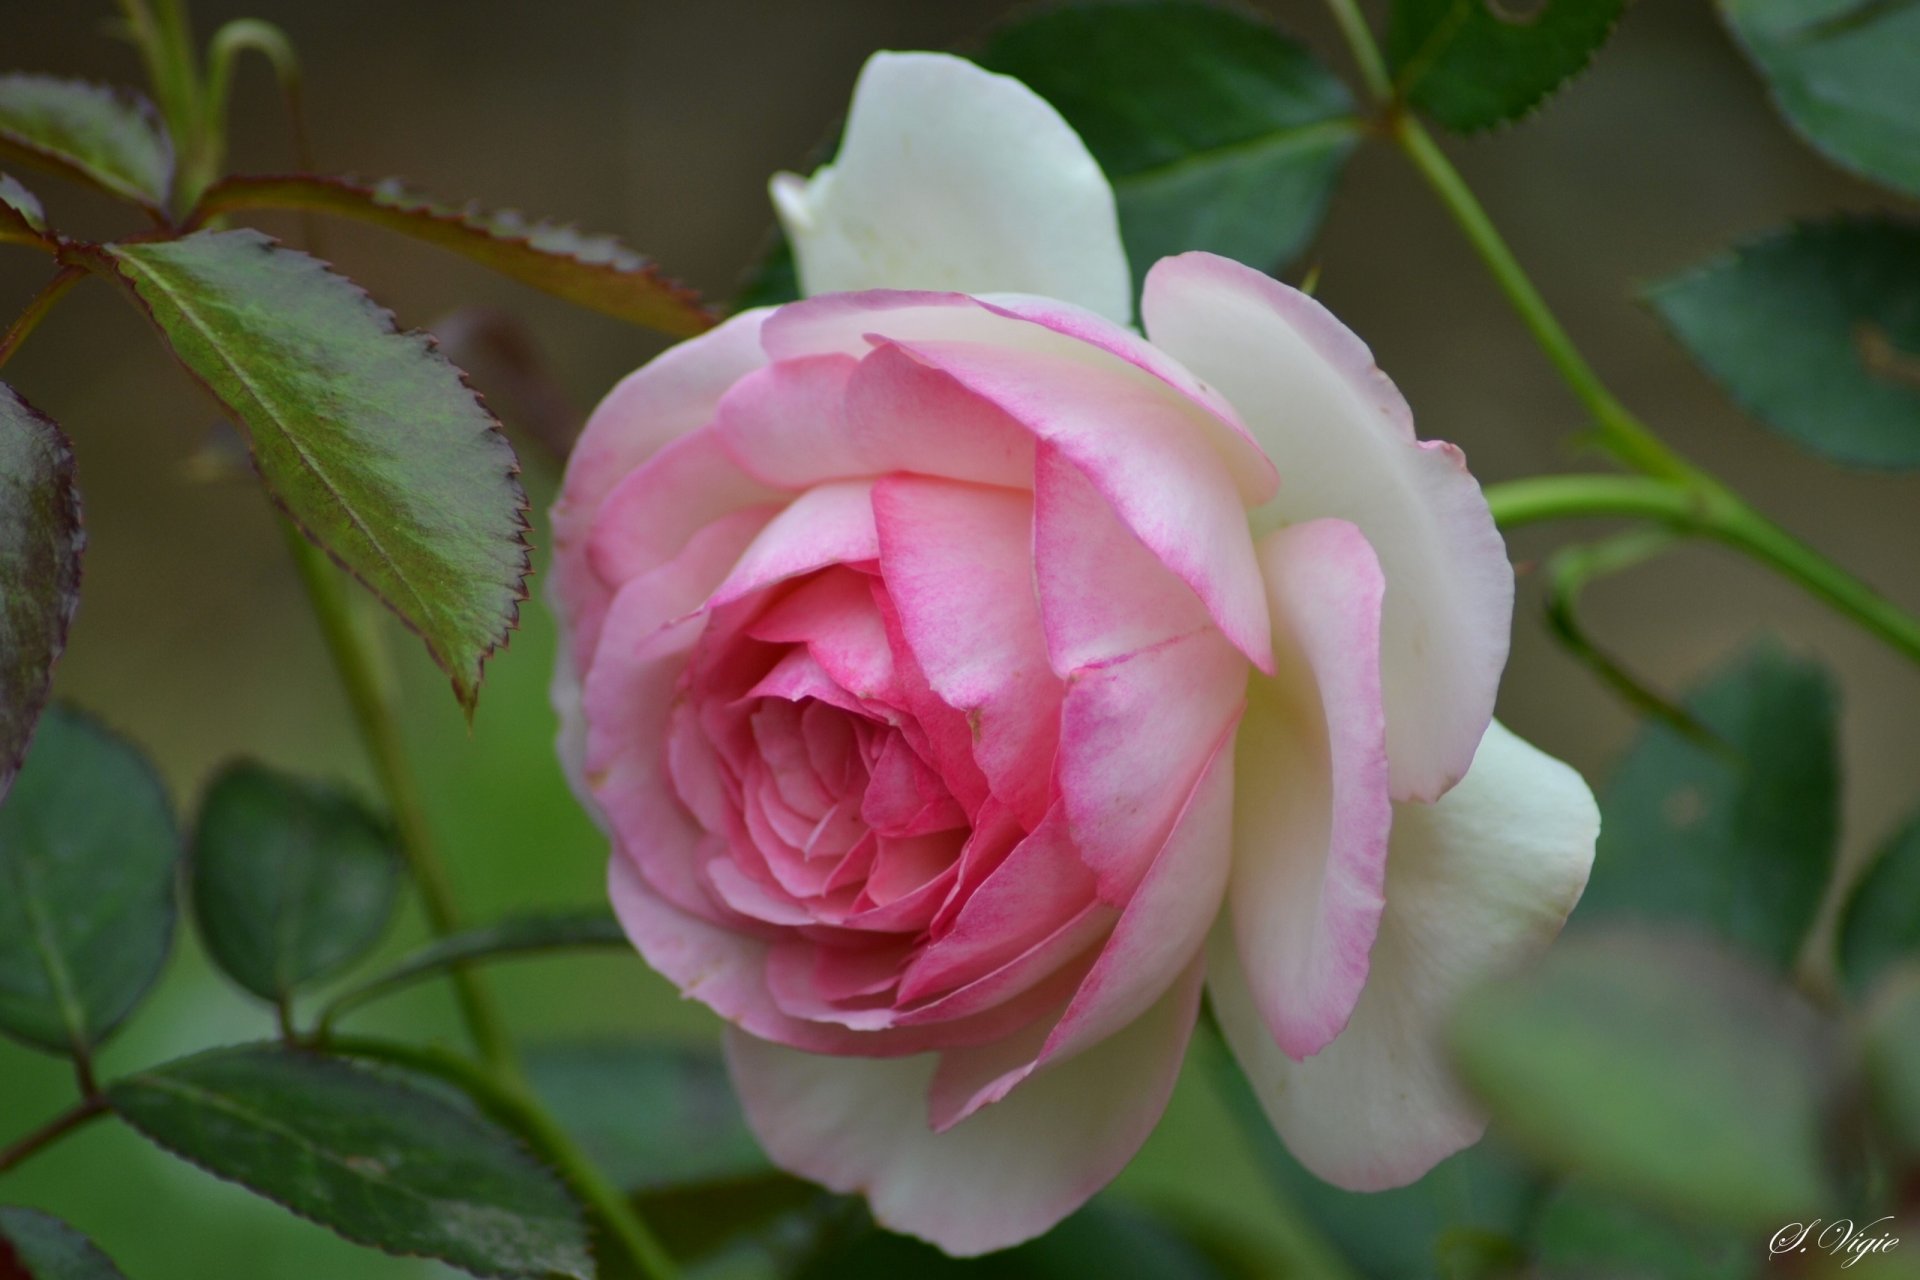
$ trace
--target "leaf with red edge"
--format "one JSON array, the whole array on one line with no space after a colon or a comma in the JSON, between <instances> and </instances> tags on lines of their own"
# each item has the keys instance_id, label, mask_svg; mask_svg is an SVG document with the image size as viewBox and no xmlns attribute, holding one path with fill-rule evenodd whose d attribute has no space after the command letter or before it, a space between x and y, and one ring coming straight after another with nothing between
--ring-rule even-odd
<instances>
[{"instance_id":1,"label":"leaf with red edge","mask_svg":"<svg viewBox=\"0 0 1920 1280\"><path fill-rule=\"evenodd\" d=\"M44 211L38 199L31 191L7 174L0 172L0 242L13 242L33 244L48 243Z\"/></svg>"},{"instance_id":2,"label":"leaf with red edge","mask_svg":"<svg viewBox=\"0 0 1920 1280\"><path fill-rule=\"evenodd\" d=\"M715 323L693 292L662 275L651 261L609 236L589 235L569 226L532 220L514 211L484 211L472 206L453 208L407 190L393 179L367 184L349 178L291 175L231 177L215 185L203 198L195 217L205 218L247 209L271 208L319 212L369 222L463 254L511 278L602 313L679 337L693 336Z\"/></svg>"},{"instance_id":3,"label":"leaf with red edge","mask_svg":"<svg viewBox=\"0 0 1920 1280\"><path fill-rule=\"evenodd\" d=\"M0 382L0 799L8 791L49 692L53 667L62 652L79 594L81 557L85 542L71 446L59 427Z\"/></svg>"},{"instance_id":4,"label":"leaf with red edge","mask_svg":"<svg viewBox=\"0 0 1920 1280\"><path fill-rule=\"evenodd\" d=\"M246 430L257 469L274 497L308 536L388 604L424 641L431 655L448 672L462 707L474 707L484 662L514 628L530 570L525 497L514 452L483 402L427 334L405 333L358 286L310 256L286 248L255 230L234 230L105 247L102 256L145 307L178 360L206 386Z\"/></svg>"},{"instance_id":5,"label":"leaf with red edge","mask_svg":"<svg viewBox=\"0 0 1920 1280\"><path fill-rule=\"evenodd\" d=\"M138 96L90 83L34 74L0 74L0 154L56 170L158 211L164 211L171 188L174 160L172 144L151 105Z\"/></svg>"}]
</instances>

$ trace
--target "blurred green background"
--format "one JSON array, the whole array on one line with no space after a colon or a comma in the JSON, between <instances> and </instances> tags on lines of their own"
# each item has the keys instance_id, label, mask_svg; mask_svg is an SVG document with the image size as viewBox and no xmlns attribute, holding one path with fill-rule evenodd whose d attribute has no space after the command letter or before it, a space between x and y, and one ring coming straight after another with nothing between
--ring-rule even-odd
<instances>
[{"instance_id":1,"label":"blurred green background","mask_svg":"<svg viewBox=\"0 0 1920 1280\"><path fill-rule=\"evenodd\" d=\"M637 0L194 1L202 31L242 14L279 22L302 50L318 163L324 170L404 177L440 196L517 207L618 234L712 297L728 296L767 230L766 176L801 163L845 105L858 66L872 49L964 47L1005 8L978 0L648 3ZM1521 259L1614 389L1680 448L1907 607L1920 607L1920 479L1845 473L1810 460L1741 418L1631 299L1631 288L1796 217L1886 203L1790 137L1703 0L1638 4L1595 67L1532 121L1451 148ZM121 301L91 284L75 292L9 367L8 378L74 436L90 532L83 603L56 688L146 746L186 812L213 769L237 753L365 784L368 776L305 605L257 486L195 468L218 417ZM1316 247L1321 297L1366 338L1413 403L1423 433L1461 443L1484 482L1573 467L1578 411L1430 197L1395 153L1362 149L1348 169ZM553 629L536 600L509 651L495 658L471 733L438 674L396 628L389 647L409 697L411 742L469 917L599 899L605 849L559 779L545 697ZM1919 686L1911 666L1759 569L1703 546L1599 587L1586 611L1593 630L1657 685L1676 689L1763 626L1825 660L1842 678L1847 849L1857 857L1911 805ZM3 1197L67 1216L143 1280L421 1277L435 1268L367 1253L163 1156L121 1128L101 1124L7 1178ZM659 347L654 338L530 292L439 252L356 227L329 224L325 250L412 326L474 304L508 309L526 322L565 393L581 407ZM1528 560L1571 535L1563 526L1514 538L1523 591L1501 716L1597 783L1633 728L1630 714L1545 636ZM501 966L490 974L520 1037L641 1032L707 1042L717 1024L628 957ZM1227 1215L1256 1232L1275 1230L1265 1187L1196 1060L1167 1119L1119 1185L1127 1194ZM268 1031L268 1016L217 977L184 935L160 991L103 1055L107 1072ZM108 0L9 0L0 16L5 68L134 81L132 50L104 37ZM64 1105L71 1091L61 1062L0 1042L0 1141ZM281 110L264 69L249 63L237 95L233 166L255 172L291 168ZM450 1003L434 989L371 1010L364 1025L457 1041ZM61 225L105 236L131 228L126 213L64 183L34 180ZM1295 0L1262 6L1344 73L1348 65L1318 4ZM0 308L17 309L43 281L43 261L22 252L0 259ZM544 512L555 470L534 448L522 447L536 508ZM389 951L421 936L408 917Z\"/></svg>"}]
</instances>

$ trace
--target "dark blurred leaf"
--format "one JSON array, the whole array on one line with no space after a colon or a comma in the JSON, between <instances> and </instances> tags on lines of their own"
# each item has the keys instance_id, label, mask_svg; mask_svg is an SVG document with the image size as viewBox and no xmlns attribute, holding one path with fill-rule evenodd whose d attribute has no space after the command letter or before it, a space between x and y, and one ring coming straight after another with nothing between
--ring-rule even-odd
<instances>
[{"instance_id":1,"label":"dark blurred leaf","mask_svg":"<svg viewBox=\"0 0 1920 1280\"><path fill-rule=\"evenodd\" d=\"M615 918L603 911L583 911L513 917L439 938L400 960L386 972L333 998L320 1017L323 1024L331 1023L361 1004L468 963L503 957L587 947L631 948L631 943Z\"/></svg>"},{"instance_id":2,"label":"dark blurred leaf","mask_svg":"<svg viewBox=\"0 0 1920 1280\"><path fill-rule=\"evenodd\" d=\"M1920 61L1920 7L1907 0L1723 0L1717 7L1767 81L1776 104L1805 139L1842 166L1910 194L1920 195Z\"/></svg>"},{"instance_id":3,"label":"dark blurred leaf","mask_svg":"<svg viewBox=\"0 0 1920 1280\"><path fill-rule=\"evenodd\" d=\"M742 311L758 307L773 306L796 300L800 297L797 269L791 246L778 226L771 230L759 257L747 273L745 281L732 303L734 311Z\"/></svg>"},{"instance_id":4,"label":"dark blurred leaf","mask_svg":"<svg viewBox=\"0 0 1920 1280\"><path fill-rule=\"evenodd\" d=\"M751 1251L778 1273L784 1273L819 1248L828 1231L857 1216L857 1201L836 1196L798 1178L775 1170L755 1175L644 1192L634 1198L635 1207L673 1257L690 1268L713 1265L727 1255Z\"/></svg>"},{"instance_id":5,"label":"dark blurred leaf","mask_svg":"<svg viewBox=\"0 0 1920 1280\"><path fill-rule=\"evenodd\" d=\"M1527 1273L1548 1280L1740 1280L1759 1275L1765 1264L1750 1232L1713 1232L1687 1227L1576 1182L1561 1186L1542 1207L1532 1229L1534 1271Z\"/></svg>"},{"instance_id":6,"label":"dark blurred leaf","mask_svg":"<svg viewBox=\"0 0 1920 1280\"><path fill-rule=\"evenodd\" d=\"M38 164L91 183L160 212L167 203L173 168L172 148L151 106L142 99L97 85L41 75L18 73L0 75L0 155Z\"/></svg>"},{"instance_id":7,"label":"dark blurred leaf","mask_svg":"<svg viewBox=\"0 0 1920 1280\"><path fill-rule=\"evenodd\" d=\"M101 1250L80 1233L53 1216L25 1207L0 1206L0 1280L124 1280L123 1274Z\"/></svg>"},{"instance_id":8,"label":"dark blurred leaf","mask_svg":"<svg viewBox=\"0 0 1920 1280\"><path fill-rule=\"evenodd\" d=\"M1012 1249L973 1259L955 1259L915 1240L878 1231L861 1235L816 1257L800 1272L800 1280L942 1280L948 1277L993 1277L997 1280L1078 1280L1082 1277L1098 1277L1102 1280L1239 1280L1234 1274L1163 1222L1110 1198L1097 1200L1041 1237Z\"/></svg>"},{"instance_id":9,"label":"dark blurred leaf","mask_svg":"<svg viewBox=\"0 0 1920 1280\"><path fill-rule=\"evenodd\" d=\"M81 562L85 541L71 445L59 427L0 382L0 801L4 801L50 690L53 667L62 652L79 597Z\"/></svg>"},{"instance_id":10,"label":"dark blurred leaf","mask_svg":"<svg viewBox=\"0 0 1920 1280\"><path fill-rule=\"evenodd\" d=\"M1858 997L1902 957L1920 956L1920 816L1916 816L1878 850L1864 875L1848 895L1839 922L1839 961L1847 986Z\"/></svg>"},{"instance_id":11,"label":"dark blurred leaf","mask_svg":"<svg viewBox=\"0 0 1920 1280\"><path fill-rule=\"evenodd\" d=\"M1408 1186L1370 1193L1348 1192L1311 1174L1288 1152L1237 1065L1223 1053L1216 1070L1222 1094L1264 1171L1287 1201L1363 1275L1384 1280L1438 1280L1458 1273L1447 1265L1449 1255L1467 1246L1517 1240L1543 1190L1543 1181L1486 1142L1457 1153Z\"/></svg>"},{"instance_id":12,"label":"dark blurred leaf","mask_svg":"<svg viewBox=\"0 0 1920 1280\"><path fill-rule=\"evenodd\" d=\"M1827 459L1858 466L1920 467L1920 227L1883 220L1839 218L1779 232L1653 287L1647 298L1677 339L1744 409L1765 425Z\"/></svg>"},{"instance_id":13,"label":"dark blurred leaf","mask_svg":"<svg viewBox=\"0 0 1920 1280\"><path fill-rule=\"evenodd\" d=\"M766 1173L770 1167L748 1130L719 1054L655 1041L608 1041L539 1046L527 1054L527 1072L535 1090L555 1117L618 1185L632 1192L736 1179Z\"/></svg>"},{"instance_id":14,"label":"dark blurred leaf","mask_svg":"<svg viewBox=\"0 0 1920 1280\"><path fill-rule=\"evenodd\" d=\"M368 185L346 178L294 175L228 178L212 187L202 199L199 216L210 217L239 210L267 208L316 211L365 221L458 252L516 280L604 314L681 338L710 328L714 321L693 292L662 275L652 262L609 236L588 235L568 226L528 219L517 212L450 207L410 192L393 179Z\"/></svg>"},{"instance_id":15,"label":"dark blurred leaf","mask_svg":"<svg viewBox=\"0 0 1920 1280\"><path fill-rule=\"evenodd\" d=\"M1472 132L1522 117L1589 63L1620 17L1624 0L1393 0L1387 47L1399 93L1446 126L1459 132Z\"/></svg>"},{"instance_id":16,"label":"dark blurred leaf","mask_svg":"<svg viewBox=\"0 0 1920 1280\"><path fill-rule=\"evenodd\" d=\"M244 762L229 768L211 785L203 802L190 861L190 881L196 914L210 953L222 969L248 990L268 1000L285 1000L303 986L338 972L362 956L381 937L396 898L403 864L386 824L344 792Z\"/></svg>"},{"instance_id":17,"label":"dark blurred leaf","mask_svg":"<svg viewBox=\"0 0 1920 1280\"><path fill-rule=\"evenodd\" d=\"M1645 1203L1728 1225L1773 1225L1826 1211L1834 1196L1822 1157L1823 1120L1829 1092L1827 1029L1805 1008L1734 958L1693 939L1615 931L1563 939L1534 971L1494 981L1468 996L1454 1016L1451 1036L1463 1081L1488 1105L1502 1132L1549 1165Z\"/></svg>"},{"instance_id":18,"label":"dark blurred leaf","mask_svg":"<svg viewBox=\"0 0 1920 1280\"><path fill-rule=\"evenodd\" d=\"M350 281L255 231L201 232L178 240L114 245L107 250L183 364L209 388L248 431L257 465L269 488L303 530L393 608L423 639L469 711L477 698L483 664L516 623L529 566L524 498L512 449L474 392L424 335L397 333L393 320Z\"/></svg>"},{"instance_id":19,"label":"dark blurred leaf","mask_svg":"<svg viewBox=\"0 0 1920 1280\"><path fill-rule=\"evenodd\" d=\"M1909 966L1889 976L1872 1001L1866 1021L1864 1056L1877 1130L1889 1136L1904 1153L1910 1170L1920 1169L1920 966Z\"/></svg>"},{"instance_id":20,"label":"dark blurred leaf","mask_svg":"<svg viewBox=\"0 0 1920 1280\"><path fill-rule=\"evenodd\" d=\"M1834 737L1837 693L1825 669L1763 641L1720 668L1688 695L1685 706L1730 748L1731 757L1688 741L1665 725L1647 725L1602 791L1602 828L1592 878L1575 915L1577 923L1617 916L1683 921L1710 928L1782 972L1790 968L1817 911L1836 853L1838 777Z\"/></svg>"},{"instance_id":21,"label":"dark blurred leaf","mask_svg":"<svg viewBox=\"0 0 1920 1280\"><path fill-rule=\"evenodd\" d=\"M33 748L0 812L0 1030L57 1054L90 1047L109 1035L139 1002L163 965L173 932L175 871L180 846L163 786L143 756L130 744L74 711L55 707L42 719Z\"/></svg>"},{"instance_id":22,"label":"dark blurred leaf","mask_svg":"<svg viewBox=\"0 0 1920 1280\"><path fill-rule=\"evenodd\" d=\"M582 415L559 383L528 324L512 314L491 307L463 307L436 319L430 327L450 360L469 372L470 379L484 390L489 404L521 441L531 440L553 463L564 463L583 425Z\"/></svg>"},{"instance_id":23,"label":"dark blurred leaf","mask_svg":"<svg viewBox=\"0 0 1920 1280\"><path fill-rule=\"evenodd\" d=\"M275 1046L254 1046L203 1053L115 1081L106 1092L116 1112L161 1146L219 1176L240 1184L356 1242L394 1253L436 1258L482 1276L592 1279L594 1272L581 1213L555 1176L527 1155L513 1135L431 1093L351 1063Z\"/></svg>"},{"instance_id":24,"label":"dark blurred leaf","mask_svg":"<svg viewBox=\"0 0 1920 1280\"><path fill-rule=\"evenodd\" d=\"M1115 187L1122 231L1137 280L1163 255L1205 249L1266 270L1296 256L1314 236L1341 167L1361 134L1349 93L1308 51L1256 16L1191 0L1130 0L1122 3L1079 4L1038 11L1006 25L992 37L978 59L987 68L1019 78L1055 106L1080 135Z\"/></svg>"}]
</instances>

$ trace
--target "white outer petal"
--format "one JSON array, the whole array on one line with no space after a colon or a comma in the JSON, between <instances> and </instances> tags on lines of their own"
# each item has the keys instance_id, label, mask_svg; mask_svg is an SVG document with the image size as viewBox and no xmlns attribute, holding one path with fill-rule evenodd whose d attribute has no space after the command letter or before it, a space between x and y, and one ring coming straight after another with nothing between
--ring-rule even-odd
<instances>
[{"instance_id":1,"label":"white outer petal","mask_svg":"<svg viewBox=\"0 0 1920 1280\"><path fill-rule=\"evenodd\" d=\"M793 248L803 292L810 295L880 288L1029 293L1072 302L1124 324L1132 315L1131 276L1120 236L1112 188L1083 143L1053 107L1020 82L943 53L879 53L870 58L860 75L839 155L808 179L780 173L770 183L773 202Z\"/></svg>"},{"instance_id":2,"label":"white outer petal","mask_svg":"<svg viewBox=\"0 0 1920 1280\"><path fill-rule=\"evenodd\" d=\"M1315 300L1248 268L1211 254L1189 253L1161 260L1148 275L1141 307L1151 341L1227 397L1282 476L1278 497L1254 515L1256 535L1285 524L1332 516L1356 523L1378 555L1387 583L1382 623L1381 658L1392 791L1396 799L1433 800L1465 773L1489 721L1510 638L1514 577L1483 494L1455 446L1416 439L1410 409L1361 340Z\"/></svg>"},{"instance_id":3,"label":"white outer petal","mask_svg":"<svg viewBox=\"0 0 1920 1280\"><path fill-rule=\"evenodd\" d=\"M1210 945L1208 989L1228 1043L1278 1132L1301 1163L1329 1182L1354 1190L1378 1190L1414 1181L1440 1160L1480 1138L1486 1118L1453 1084L1442 1043L1443 1023L1461 992L1495 970L1536 958L1558 933L1587 883L1600 817L1590 790L1574 770L1524 742L1496 722L1491 726L1466 777L1436 804L1396 804L1384 912L1366 985L1347 1027L1325 1050L1299 1063L1283 1054L1264 1025L1240 970L1231 931L1218 926Z\"/></svg>"}]
</instances>

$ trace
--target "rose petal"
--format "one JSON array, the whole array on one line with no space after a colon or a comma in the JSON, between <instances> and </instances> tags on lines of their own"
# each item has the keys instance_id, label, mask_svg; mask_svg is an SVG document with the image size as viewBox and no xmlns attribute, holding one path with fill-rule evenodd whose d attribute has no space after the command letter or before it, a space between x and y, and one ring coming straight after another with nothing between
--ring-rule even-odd
<instances>
[{"instance_id":1,"label":"rose petal","mask_svg":"<svg viewBox=\"0 0 1920 1280\"><path fill-rule=\"evenodd\" d=\"M1385 909L1365 989L1344 1031L1317 1056L1295 1063L1276 1046L1252 997L1229 929L1218 928L1209 946L1209 991L1230 1047L1291 1152L1320 1177L1352 1190L1378 1190L1411 1182L1447 1156L1479 1139L1486 1117L1451 1082L1442 1039L1444 1016L1465 989L1495 970L1528 962L1554 939L1586 884L1600 819L1592 795L1577 773L1493 723L1466 777L1436 804L1396 804Z\"/></svg>"},{"instance_id":2,"label":"rose petal","mask_svg":"<svg viewBox=\"0 0 1920 1280\"><path fill-rule=\"evenodd\" d=\"M1242 969L1274 1040L1296 1060L1318 1052L1341 1031L1361 994L1383 905L1391 812L1379 668L1382 575L1371 549L1355 525L1327 518L1271 533L1259 546L1275 622L1278 671L1274 678L1254 677L1237 750L1239 785L1234 827L1234 866L1228 901Z\"/></svg>"},{"instance_id":3,"label":"rose petal","mask_svg":"<svg viewBox=\"0 0 1920 1280\"><path fill-rule=\"evenodd\" d=\"M1015 79L990 73L963 59L931 53L878 53L862 69L837 159L807 180L783 173L771 184L774 203L793 247L800 278L809 295L873 288L945 288L969 292L1016 291L1068 299L1123 322L1131 316L1131 274L1120 239L1112 189L1082 142L1051 105Z\"/></svg>"},{"instance_id":4,"label":"rose petal","mask_svg":"<svg viewBox=\"0 0 1920 1280\"><path fill-rule=\"evenodd\" d=\"M728 1066L753 1132L776 1164L841 1193L864 1192L880 1224L930 1241L952 1255L969 1256L1004 1248L1042 1233L1088 1200L1130 1160L1162 1114L1176 1079L1197 1012L1201 970L1198 962L1152 1009L1120 1032L1067 1062L1035 1075L1006 1098L939 1135L927 1124L928 1090L938 1061L931 1056L883 1061L809 1055L730 1030L727 1040Z\"/></svg>"},{"instance_id":5,"label":"rose petal","mask_svg":"<svg viewBox=\"0 0 1920 1280\"><path fill-rule=\"evenodd\" d=\"M1193 252L1161 261L1147 278L1142 314L1150 337L1232 401L1286 478L1278 497L1256 516L1256 529L1331 515L1357 524L1378 555L1387 583L1382 629L1383 681L1393 788L1396 798L1433 799L1464 774L1492 713L1495 691L1507 653L1513 594L1512 572L1483 495L1455 447L1416 440L1408 407L1361 341L1314 300L1242 265L1211 255Z\"/></svg>"}]
</instances>

